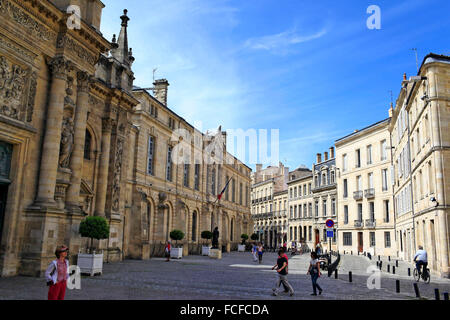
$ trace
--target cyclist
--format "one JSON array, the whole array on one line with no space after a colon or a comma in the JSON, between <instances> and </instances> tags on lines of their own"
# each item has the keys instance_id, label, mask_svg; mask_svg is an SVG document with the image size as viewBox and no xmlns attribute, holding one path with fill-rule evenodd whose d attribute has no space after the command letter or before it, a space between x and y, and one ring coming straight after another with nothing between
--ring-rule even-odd
<instances>
[{"instance_id":1,"label":"cyclist","mask_svg":"<svg viewBox=\"0 0 450 320\"><path fill-rule=\"evenodd\" d=\"M427 253L423 248L423 246L419 245L419 249L416 253L413 260L416 264L416 267L419 273L420 276L421 272L421 267L422 265L424 266L423 270L425 275L427 268Z\"/></svg>"}]
</instances>

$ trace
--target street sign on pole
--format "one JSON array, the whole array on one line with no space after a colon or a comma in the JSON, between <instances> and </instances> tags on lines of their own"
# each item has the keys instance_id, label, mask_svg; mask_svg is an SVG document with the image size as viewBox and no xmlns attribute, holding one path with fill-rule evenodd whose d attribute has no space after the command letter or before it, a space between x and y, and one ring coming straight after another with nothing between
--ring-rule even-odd
<instances>
[{"instance_id":1,"label":"street sign on pole","mask_svg":"<svg viewBox=\"0 0 450 320\"><path fill-rule=\"evenodd\" d=\"M328 238L333 238L334 236L334 231L332 230L327 230L326 234L327 232L327 235Z\"/></svg>"},{"instance_id":2,"label":"street sign on pole","mask_svg":"<svg viewBox=\"0 0 450 320\"><path fill-rule=\"evenodd\" d=\"M326 226L329 228L333 228L334 224L334 221L331 219L327 219L326 222Z\"/></svg>"}]
</instances>

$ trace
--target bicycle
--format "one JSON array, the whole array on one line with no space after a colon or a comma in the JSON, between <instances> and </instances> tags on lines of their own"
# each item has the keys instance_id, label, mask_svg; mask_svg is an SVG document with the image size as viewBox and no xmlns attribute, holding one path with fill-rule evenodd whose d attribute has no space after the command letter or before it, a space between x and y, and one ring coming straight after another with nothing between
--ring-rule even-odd
<instances>
[{"instance_id":1,"label":"bicycle","mask_svg":"<svg viewBox=\"0 0 450 320\"><path fill-rule=\"evenodd\" d=\"M431 276L430 275L430 271L428 267L427 268L423 267L423 270L424 268L425 272L419 272L419 271L416 266L414 269L413 275L416 282L419 282L421 277L425 283L430 283Z\"/></svg>"}]
</instances>

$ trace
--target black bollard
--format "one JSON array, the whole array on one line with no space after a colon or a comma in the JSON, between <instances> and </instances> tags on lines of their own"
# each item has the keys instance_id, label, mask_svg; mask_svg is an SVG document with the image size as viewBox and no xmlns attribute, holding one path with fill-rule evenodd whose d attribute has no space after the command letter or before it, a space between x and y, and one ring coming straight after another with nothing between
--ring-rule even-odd
<instances>
[{"instance_id":1,"label":"black bollard","mask_svg":"<svg viewBox=\"0 0 450 320\"><path fill-rule=\"evenodd\" d=\"M388 261L391 261L391 257L389 255L388 257Z\"/></svg>"},{"instance_id":2,"label":"black bollard","mask_svg":"<svg viewBox=\"0 0 450 320\"><path fill-rule=\"evenodd\" d=\"M382 261L380 261L379 263L380 271L382 267Z\"/></svg>"},{"instance_id":3,"label":"black bollard","mask_svg":"<svg viewBox=\"0 0 450 320\"><path fill-rule=\"evenodd\" d=\"M449 300L449 296L448 292L444 292L443 294L444 296L444 300L448 300L447 301Z\"/></svg>"},{"instance_id":4,"label":"black bollard","mask_svg":"<svg viewBox=\"0 0 450 320\"><path fill-rule=\"evenodd\" d=\"M353 272L349 271L349 282L352 282L352 273Z\"/></svg>"},{"instance_id":5,"label":"black bollard","mask_svg":"<svg viewBox=\"0 0 450 320\"><path fill-rule=\"evenodd\" d=\"M379 262L377 260L376 262L376 266L378 267L379 266Z\"/></svg>"},{"instance_id":6,"label":"black bollard","mask_svg":"<svg viewBox=\"0 0 450 320\"><path fill-rule=\"evenodd\" d=\"M338 279L338 271L339 270L335 269L335 279Z\"/></svg>"},{"instance_id":7,"label":"black bollard","mask_svg":"<svg viewBox=\"0 0 450 320\"><path fill-rule=\"evenodd\" d=\"M392 273L395 274L395 266L393 266L392 269Z\"/></svg>"},{"instance_id":8,"label":"black bollard","mask_svg":"<svg viewBox=\"0 0 450 320\"><path fill-rule=\"evenodd\" d=\"M434 292L435 290L435 300L440 300L440 296L439 289L437 288L435 288Z\"/></svg>"},{"instance_id":9,"label":"black bollard","mask_svg":"<svg viewBox=\"0 0 450 320\"><path fill-rule=\"evenodd\" d=\"M390 265L387 265L387 271L389 274L390 270Z\"/></svg>"},{"instance_id":10,"label":"black bollard","mask_svg":"<svg viewBox=\"0 0 450 320\"><path fill-rule=\"evenodd\" d=\"M400 293L400 281L398 280L396 280L396 292L399 293Z\"/></svg>"},{"instance_id":11,"label":"black bollard","mask_svg":"<svg viewBox=\"0 0 450 320\"><path fill-rule=\"evenodd\" d=\"M358 255L359 257L359 253L360 253L358 250Z\"/></svg>"},{"instance_id":12,"label":"black bollard","mask_svg":"<svg viewBox=\"0 0 450 320\"><path fill-rule=\"evenodd\" d=\"M409 267L408 270L408 276L411 276L411 271Z\"/></svg>"},{"instance_id":13,"label":"black bollard","mask_svg":"<svg viewBox=\"0 0 450 320\"><path fill-rule=\"evenodd\" d=\"M351 250L351 254L352 256L352 252Z\"/></svg>"},{"instance_id":14,"label":"black bollard","mask_svg":"<svg viewBox=\"0 0 450 320\"><path fill-rule=\"evenodd\" d=\"M378 255L378 261L380 261L380 255Z\"/></svg>"},{"instance_id":15,"label":"black bollard","mask_svg":"<svg viewBox=\"0 0 450 320\"><path fill-rule=\"evenodd\" d=\"M396 260L396 267L398 267L398 260Z\"/></svg>"},{"instance_id":16,"label":"black bollard","mask_svg":"<svg viewBox=\"0 0 450 320\"><path fill-rule=\"evenodd\" d=\"M417 298L420 298L420 294L419 289L417 283L415 283L413 284L415 293Z\"/></svg>"}]
</instances>

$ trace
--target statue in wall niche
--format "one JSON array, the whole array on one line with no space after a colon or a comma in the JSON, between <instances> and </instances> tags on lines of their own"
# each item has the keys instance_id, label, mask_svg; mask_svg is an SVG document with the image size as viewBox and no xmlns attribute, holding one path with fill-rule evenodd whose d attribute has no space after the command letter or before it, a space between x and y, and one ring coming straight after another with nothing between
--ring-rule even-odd
<instances>
[{"instance_id":1,"label":"statue in wall niche","mask_svg":"<svg viewBox=\"0 0 450 320\"><path fill-rule=\"evenodd\" d=\"M59 164L61 168L69 168L70 158L73 150L74 136L74 126L73 121L71 117L66 117L63 121L61 136L60 149L60 155Z\"/></svg>"}]
</instances>

